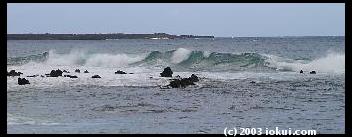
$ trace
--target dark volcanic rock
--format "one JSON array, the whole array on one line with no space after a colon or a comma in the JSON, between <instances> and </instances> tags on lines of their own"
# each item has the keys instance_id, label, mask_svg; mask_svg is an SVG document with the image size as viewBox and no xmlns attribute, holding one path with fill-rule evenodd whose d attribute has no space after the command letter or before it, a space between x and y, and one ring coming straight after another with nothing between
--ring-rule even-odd
<instances>
[{"instance_id":1,"label":"dark volcanic rock","mask_svg":"<svg viewBox=\"0 0 352 137\"><path fill-rule=\"evenodd\" d=\"M36 77L40 75L32 75L30 76L26 76L29 77Z\"/></svg>"},{"instance_id":2,"label":"dark volcanic rock","mask_svg":"<svg viewBox=\"0 0 352 137\"><path fill-rule=\"evenodd\" d=\"M63 70L63 72L67 73L71 73L69 71L65 70Z\"/></svg>"},{"instance_id":3,"label":"dark volcanic rock","mask_svg":"<svg viewBox=\"0 0 352 137\"><path fill-rule=\"evenodd\" d=\"M120 70L119 70L114 73L116 74L127 74L127 73Z\"/></svg>"},{"instance_id":4,"label":"dark volcanic rock","mask_svg":"<svg viewBox=\"0 0 352 137\"><path fill-rule=\"evenodd\" d=\"M193 82L188 78L183 78L181 79L174 79L174 80L170 82L169 86L171 86L173 88L178 88L183 87L183 88L189 85L195 85L194 82Z\"/></svg>"},{"instance_id":5,"label":"dark volcanic rock","mask_svg":"<svg viewBox=\"0 0 352 137\"><path fill-rule=\"evenodd\" d=\"M75 72L80 73L80 70L78 69L76 69Z\"/></svg>"},{"instance_id":6,"label":"dark volcanic rock","mask_svg":"<svg viewBox=\"0 0 352 137\"><path fill-rule=\"evenodd\" d=\"M102 78L98 75L94 75L94 76L91 77L93 78Z\"/></svg>"},{"instance_id":7,"label":"dark volcanic rock","mask_svg":"<svg viewBox=\"0 0 352 137\"><path fill-rule=\"evenodd\" d=\"M161 77L172 77L173 72L172 71L170 67L167 67L163 69L165 70L161 73L160 74Z\"/></svg>"},{"instance_id":8,"label":"dark volcanic rock","mask_svg":"<svg viewBox=\"0 0 352 137\"><path fill-rule=\"evenodd\" d=\"M64 75L64 77L75 78L79 78L77 76L73 75Z\"/></svg>"},{"instance_id":9,"label":"dark volcanic rock","mask_svg":"<svg viewBox=\"0 0 352 137\"><path fill-rule=\"evenodd\" d=\"M192 74L191 77L188 78L193 82L198 82L199 80L199 78L194 74Z\"/></svg>"},{"instance_id":10,"label":"dark volcanic rock","mask_svg":"<svg viewBox=\"0 0 352 137\"><path fill-rule=\"evenodd\" d=\"M28 80L24 78L18 78L18 84L21 85L30 84Z\"/></svg>"},{"instance_id":11,"label":"dark volcanic rock","mask_svg":"<svg viewBox=\"0 0 352 137\"><path fill-rule=\"evenodd\" d=\"M62 73L62 71L58 69L59 70L52 70L49 75L51 76L49 77L55 77L62 76L63 71Z\"/></svg>"},{"instance_id":12,"label":"dark volcanic rock","mask_svg":"<svg viewBox=\"0 0 352 137\"><path fill-rule=\"evenodd\" d=\"M303 73L303 70L300 70L300 73Z\"/></svg>"},{"instance_id":13,"label":"dark volcanic rock","mask_svg":"<svg viewBox=\"0 0 352 137\"><path fill-rule=\"evenodd\" d=\"M19 76L24 73L18 72L14 71L16 70L12 70L9 72L7 72L7 76Z\"/></svg>"},{"instance_id":14,"label":"dark volcanic rock","mask_svg":"<svg viewBox=\"0 0 352 137\"><path fill-rule=\"evenodd\" d=\"M79 78L76 76L68 76L71 78Z\"/></svg>"},{"instance_id":15,"label":"dark volcanic rock","mask_svg":"<svg viewBox=\"0 0 352 137\"><path fill-rule=\"evenodd\" d=\"M86 69L84 72L85 73L89 73Z\"/></svg>"},{"instance_id":16,"label":"dark volcanic rock","mask_svg":"<svg viewBox=\"0 0 352 137\"><path fill-rule=\"evenodd\" d=\"M178 88L182 87L183 88L190 85L195 85L194 82L198 82L199 80L199 79L196 75L192 74L191 77L187 78L175 79L172 80L168 86L171 86L173 88Z\"/></svg>"},{"instance_id":17,"label":"dark volcanic rock","mask_svg":"<svg viewBox=\"0 0 352 137\"><path fill-rule=\"evenodd\" d=\"M316 74L316 71L311 71L310 74Z\"/></svg>"}]
</instances>

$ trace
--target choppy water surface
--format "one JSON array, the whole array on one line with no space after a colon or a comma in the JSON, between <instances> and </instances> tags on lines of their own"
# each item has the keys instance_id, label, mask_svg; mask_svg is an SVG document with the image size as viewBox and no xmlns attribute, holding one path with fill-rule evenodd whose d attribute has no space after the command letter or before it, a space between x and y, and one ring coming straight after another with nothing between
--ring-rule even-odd
<instances>
[{"instance_id":1,"label":"choppy water surface","mask_svg":"<svg viewBox=\"0 0 352 137\"><path fill-rule=\"evenodd\" d=\"M222 134L225 127L279 128L306 129L315 129L319 133L344 133L345 117L345 46L344 37L278 37L274 38L253 38L173 40L118 40L96 41L8 41L7 48L7 71L14 69L25 74L20 76L29 80L31 84L22 86L17 84L17 77L7 77L7 133L218 133ZM192 74L198 75L201 79L194 86L178 89L164 89L159 87L169 84L169 78L163 78L158 76L167 65L174 71L174 76L188 77ZM49 73L53 69L65 69L78 76L77 80L65 77L25 77L31 75ZM117 75L113 74L117 70L121 70L135 74ZM87 70L91 73L74 73L74 69ZM91 75L99 74L102 79L92 79ZM316 75L308 74L312 70L318 71ZM297 73L304 69L304 74Z\"/></svg>"}]
</instances>

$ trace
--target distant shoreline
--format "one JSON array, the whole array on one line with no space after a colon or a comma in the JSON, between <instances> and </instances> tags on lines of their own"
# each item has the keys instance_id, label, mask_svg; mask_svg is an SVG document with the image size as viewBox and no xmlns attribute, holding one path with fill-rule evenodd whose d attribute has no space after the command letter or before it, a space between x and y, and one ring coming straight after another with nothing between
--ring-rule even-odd
<instances>
[{"instance_id":1,"label":"distant shoreline","mask_svg":"<svg viewBox=\"0 0 352 137\"><path fill-rule=\"evenodd\" d=\"M151 40L160 39L210 39L219 38L217 39L227 38L225 39L232 38L305 38L324 37L342 37L344 38L346 36L245 36L223 37L207 36L191 35L173 35L164 33L144 34L126 34L122 33L100 34L51 34L48 33L44 34L7 34L7 40L109 40L130 39L153 39Z\"/></svg>"},{"instance_id":2,"label":"distant shoreline","mask_svg":"<svg viewBox=\"0 0 352 137\"><path fill-rule=\"evenodd\" d=\"M209 39L216 38L213 36L208 36L188 35L173 35L165 33L142 34L127 34L121 33L101 34L51 34L48 33L44 34L7 34L7 40L106 40L127 39L201 39L206 38L204 39Z\"/></svg>"}]
</instances>

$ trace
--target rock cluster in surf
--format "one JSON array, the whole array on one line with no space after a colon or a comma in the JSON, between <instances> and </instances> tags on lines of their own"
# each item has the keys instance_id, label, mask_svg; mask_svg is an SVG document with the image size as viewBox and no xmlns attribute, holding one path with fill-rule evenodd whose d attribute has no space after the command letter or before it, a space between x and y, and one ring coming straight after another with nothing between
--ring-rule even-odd
<instances>
[{"instance_id":1,"label":"rock cluster in surf","mask_svg":"<svg viewBox=\"0 0 352 137\"><path fill-rule=\"evenodd\" d=\"M199 81L199 77L194 74L187 78L181 78L179 75L174 78L175 79L170 79L170 83L165 87L178 88L184 88L190 85L194 85L196 84L194 83ZM55 70L53 70L48 74L44 74L48 77L56 77L63 76L62 74L65 72L66 73L70 73L69 71L65 70L62 71L59 69ZM173 72L170 67L166 67L160 75L160 77L172 77ZM7 76L19 76L24 73L20 72L17 72L14 70L9 71L11 72L7 72ZM28 80L24 78L18 78L18 84L21 85L30 84ZM121 70L119 70L114 73L116 74L135 74L133 73L127 73ZM75 75L64 75L65 76L63 77L75 78L79 78ZM98 75L94 75L90 78L100 78L102 77ZM31 75L26 77L37 77L39 76L37 73L36 75ZM316 74L316 71L312 71L308 73L311 74ZM75 72L80 73L80 69L76 69ZM85 70L84 73L89 73L88 70ZM301 69L299 73L305 73ZM249 83L257 83L253 81L252 81ZM41 77L46 77L42 75L41 75Z\"/></svg>"},{"instance_id":2,"label":"rock cluster in surf","mask_svg":"<svg viewBox=\"0 0 352 137\"><path fill-rule=\"evenodd\" d=\"M193 74L188 78L181 78L180 76L176 76L176 79L171 79L170 83L166 86L168 87L175 88L182 88L180 87L184 88L190 85L195 85L194 81L195 82L198 82L199 80L198 76L197 76L194 74ZM166 67L166 69L165 67L162 73L160 73L160 77L172 77L173 72L172 71L170 67Z\"/></svg>"},{"instance_id":3,"label":"rock cluster in surf","mask_svg":"<svg viewBox=\"0 0 352 137\"><path fill-rule=\"evenodd\" d=\"M172 87L173 88L182 88L180 87L184 88L190 85L195 85L194 81L195 82L198 82L199 80L199 78L194 74L192 74L191 77L187 78L172 79L172 80L168 86Z\"/></svg>"}]
</instances>

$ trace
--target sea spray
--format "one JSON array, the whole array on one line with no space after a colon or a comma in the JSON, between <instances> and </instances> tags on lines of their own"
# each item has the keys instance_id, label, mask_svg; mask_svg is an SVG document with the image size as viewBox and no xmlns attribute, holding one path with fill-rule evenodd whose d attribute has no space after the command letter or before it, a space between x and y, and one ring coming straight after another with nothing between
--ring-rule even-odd
<instances>
[{"instance_id":1,"label":"sea spray","mask_svg":"<svg viewBox=\"0 0 352 137\"><path fill-rule=\"evenodd\" d=\"M192 51L182 48L178 48L177 50L173 52L173 56L171 58L171 62L175 64L179 63L188 58L190 54L191 52L192 54Z\"/></svg>"},{"instance_id":2,"label":"sea spray","mask_svg":"<svg viewBox=\"0 0 352 137\"><path fill-rule=\"evenodd\" d=\"M49 65L55 65L59 66L66 65L81 65L85 64L86 58L88 58L88 56L87 51L81 50L72 50L67 54L57 54L55 50L50 50L49 53L49 57L47 61L45 63Z\"/></svg>"},{"instance_id":3,"label":"sea spray","mask_svg":"<svg viewBox=\"0 0 352 137\"><path fill-rule=\"evenodd\" d=\"M124 67L132 63L142 60L145 57L141 56L131 57L131 56L124 54L118 54L114 55L108 54L96 54L94 55L93 55L89 58L87 60L85 65L88 66L93 66L98 67L102 66L107 67Z\"/></svg>"},{"instance_id":4,"label":"sea spray","mask_svg":"<svg viewBox=\"0 0 352 137\"><path fill-rule=\"evenodd\" d=\"M298 71L302 70L306 72L307 71L315 71L327 73L344 73L345 71L345 55L346 54L342 53L331 52L326 55L320 58L315 59L311 61L307 60L294 60L280 57L272 55L265 55L269 58L265 61L268 61L270 65L269 66L277 69L278 70L295 71L299 72Z\"/></svg>"},{"instance_id":5,"label":"sea spray","mask_svg":"<svg viewBox=\"0 0 352 137\"><path fill-rule=\"evenodd\" d=\"M323 72L343 73L345 72L345 54L337 53L330 53L324 57L314 60L311 62L305 65L304 64L304 68L308 69L315 70Z\"/></svg>"},{"instance_id":6,"label":"sea spray","mask_svg":"<svg viewBox=\"0 0 352 137\"><path fill-rule=\"evenodd\" d=\"M130 55L124 54L117 54L97 53L89 53L85 51L72 50L69 54L58 54L54 51L49 51L49 58L45 63L49 65L56 65L61 66L72 65L77 66L75 65L82 66L105 67L122 67L134 62L142 60L145 57L141 55L137 56Z\"/></svg>"}]
</instances>

